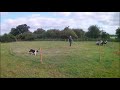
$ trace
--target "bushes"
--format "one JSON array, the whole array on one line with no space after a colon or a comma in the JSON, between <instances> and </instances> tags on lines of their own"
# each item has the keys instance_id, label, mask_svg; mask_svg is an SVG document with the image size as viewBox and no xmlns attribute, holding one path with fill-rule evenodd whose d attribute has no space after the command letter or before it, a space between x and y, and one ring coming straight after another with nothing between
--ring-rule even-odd
<instances>
[{"instance_id":1,"label":"bushes","mask_svg":"<svg viewBox=\"0 0 120 90\"><path fill-rule=\"evenodd\" d=\"M9 42L16 41L15 36L14 36L11 34L5 34L2 36L0 36L0 42Z\"/></svg>"},{"instance_id":2,"label":"bushes","mask_svg":"<svg viewBox=\"0 0 120 90\"><path fill-rule=\"evenodd\" d=\"M25 32L25 33L18 35L17 38L19 40L26 41L30 41L35 39L34 35L30 32Z\"/></svg>"},{"instance_id":3,"label":"bushes","mask_svg":"<svg viewBox=\"0 0 120 90\"><path fill-rule=\"evenodd\" d=\"M11 34L5 34L2 36L0 36L0 42L7 42L20 41L30 41L35 39L33 34L29 32L25 32L25 33L15 36Z\"/></svg>"}]
</instances>

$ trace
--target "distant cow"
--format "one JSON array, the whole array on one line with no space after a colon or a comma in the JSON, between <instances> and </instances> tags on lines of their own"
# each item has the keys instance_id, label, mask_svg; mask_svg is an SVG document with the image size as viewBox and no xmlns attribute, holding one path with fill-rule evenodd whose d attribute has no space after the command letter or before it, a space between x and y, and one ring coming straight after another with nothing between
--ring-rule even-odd
<instances>
[{"instance_id":1,"label":"distant cow","mask_svg":"<svg viewBox=\"0 0 120 90\"><path fill-rule=\"evenodd\" d=\"M107 39L106 41L100 40L101 41L97 41L96 44L96 45L100 45L107 44Z\"/></svg>"}]
</instances>

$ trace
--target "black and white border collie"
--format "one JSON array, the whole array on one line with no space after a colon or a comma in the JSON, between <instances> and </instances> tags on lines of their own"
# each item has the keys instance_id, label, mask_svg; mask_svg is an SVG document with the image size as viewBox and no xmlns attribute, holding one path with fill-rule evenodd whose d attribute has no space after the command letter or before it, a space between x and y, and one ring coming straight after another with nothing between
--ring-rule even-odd
<instances>
[{"instance_id":1,"label":"black and white border collie","mask_svg":"<svg viewBox=\"0 0 120 90\"><path fill-rule=\"evenodd\" d=\"M29 53L35 55L36 57L38 50L30 49Z\"/></svg>"}]
</instances>

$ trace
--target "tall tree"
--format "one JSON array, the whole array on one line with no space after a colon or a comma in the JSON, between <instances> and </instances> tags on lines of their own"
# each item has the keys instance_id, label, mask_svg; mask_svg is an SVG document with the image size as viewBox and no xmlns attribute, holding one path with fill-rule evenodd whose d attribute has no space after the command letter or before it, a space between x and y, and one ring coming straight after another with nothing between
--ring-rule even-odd
<instances>
[{"instance_id":1,"label":"tall tree","mask_svg":"<svg viewBox=\"0 0 120 90\"><path fill-rule=\"evenodd\" d=\"M23 34L25 32L29 32L29 28L31 27L27 26L27 24L21 24L23 25L19 25L15 28L19 31L19 34Z\"/></svg>"},{"instance_id":2,"label":"tall tree","mask_svg":"<svg viewBox=\"0 0 120 90\"><path fill-rule=\"evenodd\" d=\"M110 35L103 30L101 30L101 39L105 39L105 40L110 38Z\"/></svg>"},{"instance_id":3,"label":"tall tree","mask_svg":"<svg viewBox=\"0 0 120 90\"><path fill-rule=\"evenodd\" d=\"M37 30L32 33L37 34L41 34L45 32L45 30L41 28L38 28Z\"/></svg>"},{"instance_id":4,"label":"tall tree","mask_svg":"<svg viewBox=\"0 0 120 90\"><path fill-rule=\"evenodd\" d=\"M61 34L59 30L57 29L51 29L47 30L47 34L46 32L47 36L50 36L52 38L60 38L60 34Z\"/></svg>"},{"instance_id":5,"label":"tall tree","mask_svg":"<svg viewBox=\"0 0 120 90\"><path fill-rule=\"evenodd\" d=\"M57 30L51 29L49 30L47 30L46 35L48 38L57 38L57 33L55 31Z\"/></svg>"},{"instance_id":6,"label":"tall tree","mask_svg":"<svg viewBox=\"0 0 120 90\"><path fill-rule=\"evenodd\" d=\"M100 35L100 31L98 26L94 25L93 25L88 28L88 32L86 34L87 37L92 38L98 38Z\"/></svg>"},{"instance_id":7,"label":"tall tree","mask_svg":"<svg viewBox=\"0 0 120 90\"><path fill-rule=\"evenodd\" d=\"M61 38L65 39L69 37L70 36L72 36L74 38L78 38L78 37L75 32L71 29L68 27L70 26L66 27L65 27L63 31L61 31Z\"/></svg>"},{"instance_id":8,"label":"tall tree","mask_svg":"<svg viewBox=\"0 0 120 90\"><path fill-rule=\"evenodd\" d=\"M72 29L76 34L78 37L79 38L83 38L85 33L83 30L84 29Z\"/></svg>"},{"instance_id":9,"label":"tall tree","mask_svg":"<svg viewBox=\"0 0 120 90\"><path fill-rule=\"evenodd\" d=\"M23 25L19 25L15 28L11 28L10 34L14 35L15 36L21 34L23 34L25 32L30 32L29 29L30 27L25 24L21 24Z\"/></svg>"},{"instance_id":10,"label":"tall tree","mask_svg":"<svg viewBox=\"0 0 120 90\"><path fill-rule=\"evenodd\" d=\"M19 34L19 31L15 28L11 28L10 34L14 35L15 36Z\"/></svg>"},{"instance_id":11,"label":"tall tree","mask_svg":"<svg viewBox=\"0 0 120 90\"><path fill-rule=\"evenodd\" d=\"M34 36L38 39L45 38L46 36L45 37L46 31L44 29L40 28L37 29L37 30L33 32Z\"/></svg>"},{"instance_id":12,"label":"tall tree","mask_svg":"<svg viewBox=\"0 0 120 90\"><path fill-rule=\"evenodd\" d=\"M119 26L117 30L116 28L116 34L119 41L120 41L120 28Z\"/></svg>"}]
</instances>

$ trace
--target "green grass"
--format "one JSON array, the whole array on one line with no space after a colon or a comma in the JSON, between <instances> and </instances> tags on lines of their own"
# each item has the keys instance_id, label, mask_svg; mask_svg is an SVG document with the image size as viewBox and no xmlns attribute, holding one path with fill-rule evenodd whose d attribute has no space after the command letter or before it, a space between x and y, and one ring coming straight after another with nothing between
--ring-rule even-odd
<instances>
[{"instance_id":1,"label":"green grass","mask_svg":"<svg viewBox=\"0 0 120 90\"><path fill-rule=\"evenodd\" d=\"M1 77L4 78L116 78L120 77L120 72L119 68L120 64L119 54L116 53L119 51L119 44L116 42L107 42L109 43L105 46L100 46L95 45L95 42L73 42L72 47L70 47L68 42L62 41L34 41L28 42L30 41L25 41L23 42L2 43L1 46ZM43 56L43 64L40 63L40 56L39 54L36 56L27 54L30 48L38 49L42 48Z\"/></svg>"}]
</instances>

